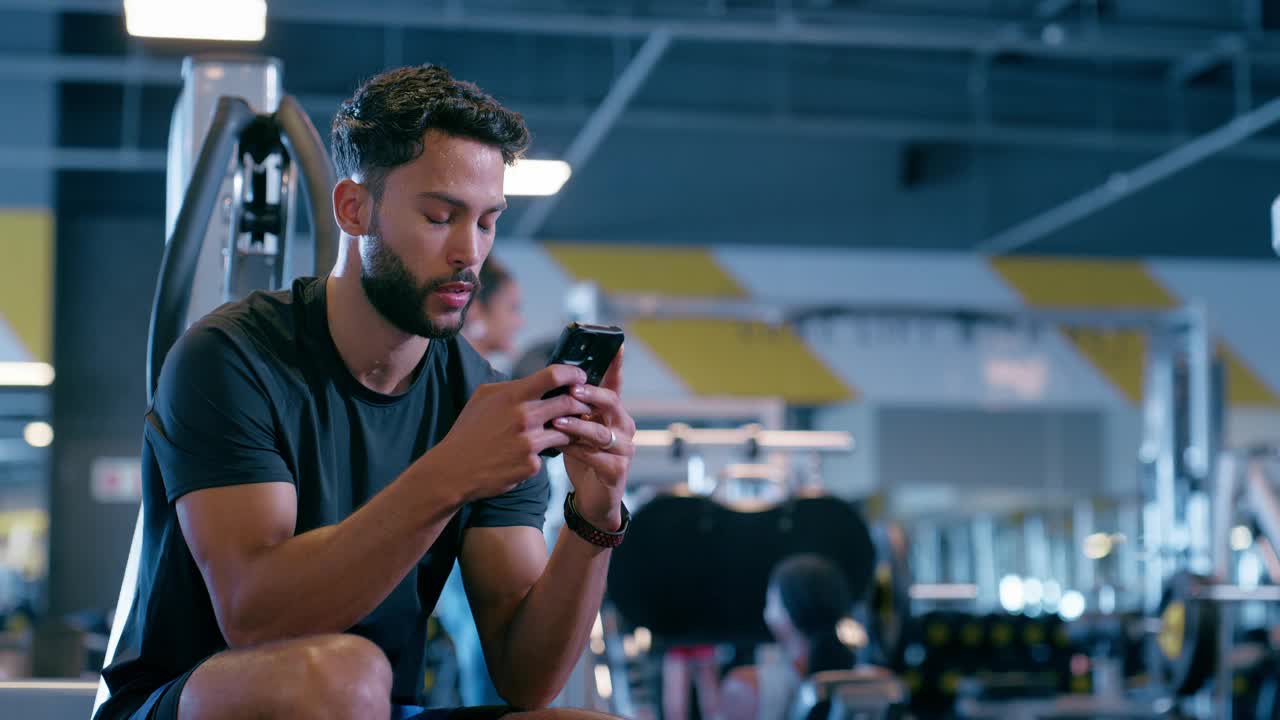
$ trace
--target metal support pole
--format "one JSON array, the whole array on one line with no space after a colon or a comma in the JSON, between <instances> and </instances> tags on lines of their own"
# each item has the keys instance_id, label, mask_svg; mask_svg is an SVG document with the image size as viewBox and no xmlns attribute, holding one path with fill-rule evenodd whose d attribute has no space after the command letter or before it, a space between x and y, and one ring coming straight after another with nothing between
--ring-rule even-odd
<instances>
[{"instance_id":1,"label":"metal support pole","mask_svg":"<svg viewBox=\"0 0 1280 720\"><path fill-rule=\"evenodd\" d=\"M952 583L970 583L973 579L973 557L971 539L966 524L958 523L947 528L945 532L946 536L949 559L945 581Z\"/></svg>"},{"instance_id":2,"label":"metal support pole","mask_svg":"<svg viewBox=\"0 0 1280 720\"><path fill-rule=\"evenodd\" d=\"M579 172L599 146L664 54L671 42L671 33L665 30L657 30L651 33L629 64L618 77L604 98L572 141L562 157L574 172ZM559 194L536 200L520 218L514 234L519 237L535 237L558 202Z\"/></svg>"},{"instance_id":3,"label":"metal support pole","mask_svg":"<svg viewBox=\"0 0 1280 720\"><path fill-rule=\"evenodd\" d=\"M996 535L994 523L990 516L983 515L972 520L972 546L974 551L975 579L979 592L977 599L979 610L986 611L998 606L998 585L999 579L995 554Z\"/></svg>"},{"instance_id":4,"label":"metal support pole","mask_svg":"<svg viewBox=\"0 0 1280 720\"><path fill-rule=\"evenodd\" d=\"M1234 524L1235 509L1238 486L1238 477L1242 469L1235 454L1228 452L1219 453L1215 471L1212 492L1211 552L1212 562L1212 575L1220 580L1229 578L1231 566L1230 531Z\"/></svg>"},{"instance_id":5,"label":"metal support pole","mask_svg":"<svg viewBox=\"0 0 1280 720\"><path fill-rule=\"evenodd\" d=\"M1189 441L1183 461L1191 477L1202 485L1208 480L1214 451L1215 437L1211 341L1206 310L1201 303L1193 303L1183 311L1187 322L1183 338L1186 348Z\"/></svg>"},{"instance_id":6,"label":"metal support pole","mask_svg":"<svg viewBox=\"0 0 1280 720\"><path fill-rule=\"evenodd\" d=\"M1119 531L1127 540L1116 549L1118 575L1116 584L1121 592L1117 594L1124 600L1124 604L1117 609L1126 611L1136 609L1142 606L1142 582L1140 542L1142 535L1142 504L1134 501L1125 501L1117 509L1117 526Z\"/></svg>"},{"instance_id":7,"label":"metal support pole","mask_svg":"<svg viewBox=\"0 0 1280 720\"><path fill-rule=\"evenodd\" d=\"M1148 475L1143 495L1152 500L1144 515L1144 546L1147 560L1146 609L1153 610L1158 606L1165 579L1173 567L1176 554L1175 541L1178 523L1175 406L1175 374L1172 337L1154 333L1149 342L1143 414L1144 432L1141 457Z\"/></svg>"},{"instance_id":8,"label":"metal support pole","mask_svg":"<svg viewBox=\"0 0 1280 720\"><path fill-rule=\"evenodd\" d=\"M1087 537L1095 532L1095 524L1094 509L1092 501L1087 499L1075 501L1072 511L1072 556L1076 558L1074 582L1075 589L1081 592L1090 597L1097 584L1094 563L1083 556L1083 551Z\"/></svg>"},{"instance_id":9,"label":"metal support pole","mask_svg":"<svg viewBox=\"0 0 1280 720\"><path fill-rule=\"evenodd\" d=\"M1103 184L992 236L976 246L976 251L987 254L1003 254L1024 248L1216 154L1254 135L1280 120L1280 98L1275 98L1254 110L1242 114L1231 121L1129 171L1114 174Z\"/></svg>"}]
</instances>

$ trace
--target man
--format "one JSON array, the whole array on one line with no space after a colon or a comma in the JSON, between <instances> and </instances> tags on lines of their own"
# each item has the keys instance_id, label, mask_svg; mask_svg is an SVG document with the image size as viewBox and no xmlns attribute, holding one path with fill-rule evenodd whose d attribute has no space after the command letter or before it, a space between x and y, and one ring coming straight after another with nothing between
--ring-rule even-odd
<instances>
[{"instance_id":1,"label":"man","mask_svg":"<svg viewBox=\"0 0 1280 720\"><path fill-rule=\"evenodd\" d=\"M496 687L508 703L522 709L543 708L559 691L586 643L603 594L610 550L625 530L624 492L635 424L619 403L620 363L615 364L600 387L590 387L579 369L555 365L520 381L505 382L458 336L503 208L503 169L523 153L529 138L521 117L436 66L392 70L368 81L340 110L333 124L333 151L341 179L333 189L334 216L343 233L336 264L328 278L297 280L290 291L257 294L219 309L194 325L170 352L144 426L144 543L137 593L114 664L103 672L112 693L99 718L385 718L409 716L420 698L425 621L457 557ZM540 468L540 450L561 447L575 491L566 504L567 527L549 558L540 532L548 491L544 480L530 480ZM511 717L585 717L583 713L543 710ZM542 395L560 386L571 392L544 402Z\"/></svg>"}]
</instances>

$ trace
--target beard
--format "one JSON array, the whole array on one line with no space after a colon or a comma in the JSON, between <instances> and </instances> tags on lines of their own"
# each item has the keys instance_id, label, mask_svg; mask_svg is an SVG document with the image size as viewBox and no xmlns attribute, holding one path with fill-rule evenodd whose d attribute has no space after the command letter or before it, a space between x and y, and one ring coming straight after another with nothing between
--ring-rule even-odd
<instances>
[{"instance_id":1,"label":"beard","mask_svg":"<svg viewBox=\"0 0 1280 720\"><path fill-rule=\"evenodd\" d=\"M402 332L430 339L448 339L457 335L465 323L466 314L479 288L478 277L470 270L464 270L449 276L420 282L415 279L401 258L378 236L374 227L361 246L362 264L361 285L371 304L380 315ZM427 309L427 303L432 293L442 286L454 282L467 282L472 284L472 294L466 305L460 309L457 323L441 322L431 316Z\"/></svg>"}]
</instances>

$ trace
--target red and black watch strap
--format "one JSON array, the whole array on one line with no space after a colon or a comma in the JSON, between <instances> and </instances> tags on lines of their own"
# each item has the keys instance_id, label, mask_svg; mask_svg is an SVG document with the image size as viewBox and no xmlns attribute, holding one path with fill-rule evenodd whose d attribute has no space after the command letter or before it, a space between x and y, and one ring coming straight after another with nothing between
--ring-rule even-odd
<instances>
[{"instance_id":1,"label":"red and black watch strap","mask_svg":"<svg viewBox=\"0 0 1280 720\"><path fill-rule=\"evenodd\" d=\"M621 527L615 532L609 532L596 528L584 519L577 510L575 502L575 493L571 492L566 495L564 507L565 526L589 543L606 548L614 548L621 544L624 538L630 522L630 514L625 504L621 503Z\"/></svg>"}]
</instances>

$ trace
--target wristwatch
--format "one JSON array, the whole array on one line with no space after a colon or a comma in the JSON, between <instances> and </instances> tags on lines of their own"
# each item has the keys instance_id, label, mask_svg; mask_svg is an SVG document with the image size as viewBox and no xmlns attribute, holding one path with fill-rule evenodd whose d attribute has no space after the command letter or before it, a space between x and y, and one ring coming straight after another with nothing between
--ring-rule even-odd
<instances>
[{"instance_id":1,"label":"wristwatch","mask_svg":"<svg viewBox=\"0 0 1280 720\"><path fill-rule=\"evenodd\" d=\"M625 504L621 503L621 514L622 520L620 528L615 532L609 532L596 528L584 519L577 510L575 502L575 492L569 492L566 496L564 507L565 526L582 538L592 544L606 548L613 548L619 546L622 542L630 522L630 514Z\"/></svg>"}]
</instances>

